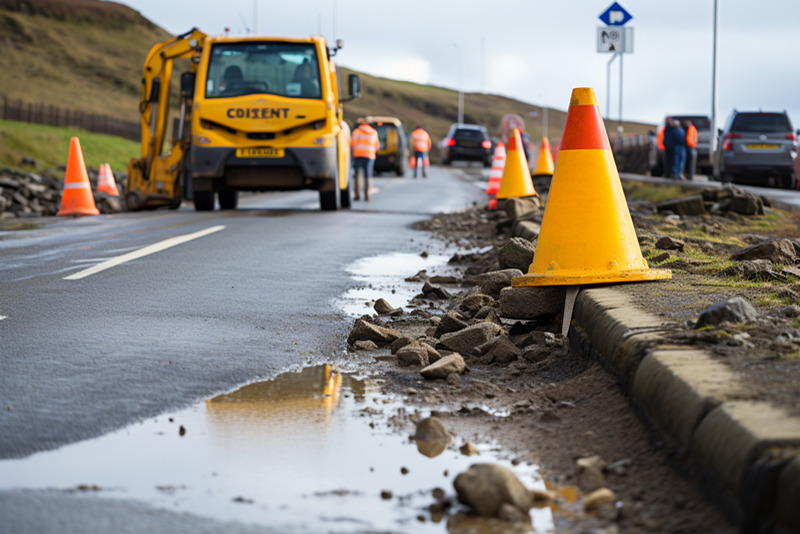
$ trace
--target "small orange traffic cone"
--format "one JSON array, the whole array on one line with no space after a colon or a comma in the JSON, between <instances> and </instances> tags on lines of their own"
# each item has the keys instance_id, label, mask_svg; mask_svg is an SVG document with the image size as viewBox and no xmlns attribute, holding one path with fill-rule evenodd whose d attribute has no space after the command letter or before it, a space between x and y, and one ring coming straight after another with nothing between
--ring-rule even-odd
<instances>
[{"instance_id":1,"label":"small orange traffic cone","mask_svg":"<svg viewBox=\"0 0 800 534\"><path fill-rule=\"evenodd\" d=\"M554 172L554 164L550 145L547 137L543 137L536 167L533 173L533 176L552 176Z\"/></svg>"},{"instance_id":2,"label":"small orange traffic cone","mask_svg":"<svg viewBox=\"0 0 800 534\"><path fill-rule=\"evenodd\" d=\"M507 156L504 168L501 184L496 196L497 200L504 200L510 198L521 198L525 197L538 196L533 185L528 164L524 152L519 131L518 129L513 129L507 145Z\"/></svg>"},{"instance_id":3,"label":"small orange traffic cone","mask_svg":"<svg viewBox=\"0 0 800 534\"><path fill-rule=\"evenodd\" d=\"M505 167L506 155L505 146L503 142L498 142L493 156L491 169L489 178L489 182L486 191L487 195L494 195L499 191L502 180L504 167Z\"/></svg>"},{"instance_id":4,"label":"small orange traffic cone","mask_svg":"<svg viewBox=\"0 0 800 534\"><path fill-rule=\"evenodd\" d=\"M671 278L671 270L649 269L642 255L593 89L589 88L575 88L572 94L560 147L557 165L553 176L533 261L526 275L512 278L512 286L575 286L606 283L648 281Z\"/></svg>"},{"instance_id":5,"label":"small orange traffic cone","mask_svg":"<svg viewBox=\"0 0 800 534\"><path fill-rule=\"evenodd\" d=\"M410 155L409 166L411 170L415 169L416 165L416 160L417 160L416 156L412 155L411 157Z\"/></svg>"},{"instance_id":6,"label":"small orange traffic cone","mask_svg":"<svg viewBox=\"0 0 800 534\"><path fill-rule=\"evenodd\" d=\"M109 163L100 164L97 191L102 192L119 197L119 192L114 178Z\"/></svg>"},{"instance_id":7,"label":"small orange traffic cone","mask_svg":"<svg viewBox=\"0 0 800 534\"><path fill-rule=\"evenodd\" d=\"M78 137L71 138L60 210L56 215L100 215L96 207Z\"/></svg>"}]
</instances>

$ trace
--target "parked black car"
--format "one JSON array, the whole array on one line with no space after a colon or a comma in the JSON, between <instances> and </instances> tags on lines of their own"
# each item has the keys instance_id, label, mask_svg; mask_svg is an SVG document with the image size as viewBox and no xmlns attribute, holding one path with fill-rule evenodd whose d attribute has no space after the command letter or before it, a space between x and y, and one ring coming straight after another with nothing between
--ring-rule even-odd
<instances>
[{"instance_id":1,"label":"parked black car","mask_svg":"<svg viewBox=\"0 0 800 534\"><path fill-rule=\"evenodd\" d=\"M725 182L732 182L796 189L797 181L794 170L797 153L797 135L786 112L742 111L733 110L724 127L720 132L714 159L713 179Z\"/></svg>"},{"instance_id":2,"label":"parked black car","mask_svg":"<svg viewBox=\"0 0 800 534\"><path fill-rule=\"evenodd\" d=\"M450 128L447 135L440 144L442 158L445 166L456 160L467 161L482 161L485 167L491 167L493 154L493 144L486 128L479 125L454 123Z\"/></svg>"}]
</instances>

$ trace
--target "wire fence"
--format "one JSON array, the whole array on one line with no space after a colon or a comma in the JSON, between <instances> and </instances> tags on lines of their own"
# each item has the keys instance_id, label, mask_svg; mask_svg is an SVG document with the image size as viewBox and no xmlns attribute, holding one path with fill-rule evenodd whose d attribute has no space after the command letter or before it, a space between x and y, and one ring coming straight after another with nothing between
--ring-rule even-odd
<instances>
[{"instance_id":1,"label":"wire fence","mask_svg":"<svg viewBox=\"0 0 800 534\"><path fill-rule=\"evenodd\" d=\"M31 103L21 100L12 100L2 95L2 119L61 127L71 127L80 128L90 132L117 136L134 141L140 141L140 123L135 121L128 121L109 116L62 108L52 105Z\"/></svg>"}]
</instances>

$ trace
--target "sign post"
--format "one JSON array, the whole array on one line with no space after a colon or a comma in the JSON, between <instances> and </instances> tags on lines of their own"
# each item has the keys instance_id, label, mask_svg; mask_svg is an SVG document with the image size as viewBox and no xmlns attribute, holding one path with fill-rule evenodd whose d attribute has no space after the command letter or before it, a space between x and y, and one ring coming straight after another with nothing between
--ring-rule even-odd
<instances>
[{"instance_id":1,"label":"sign post","mask_svg":"<svg viewBox=\"0 0 800 534\"><path fill-rule=\"evenodd\" d=\"M620 61L619 106L619 122L620 128L622 123L623 83L623 54L633 52L633 27L622 27L633 18L625 9L615 2L599 15L600 20L607 26L597 28L597 52L613 54L607 65L607 104L606 115L610 117L610 70L611 64L618 56Z\"/></svg>"}]
</instances>

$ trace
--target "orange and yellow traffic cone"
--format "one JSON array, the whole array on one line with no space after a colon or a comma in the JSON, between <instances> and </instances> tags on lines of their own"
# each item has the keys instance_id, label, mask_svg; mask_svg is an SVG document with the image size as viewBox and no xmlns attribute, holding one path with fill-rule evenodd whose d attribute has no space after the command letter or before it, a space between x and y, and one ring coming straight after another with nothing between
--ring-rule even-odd
<instances>
[{"instance_id":1,"label":"orange and yellow traffic cone","mask_svg":"<svg viewBox=\"0 0 800 534\"><path fill-rule=\"evenodd\" d=\"M554 172L554 162L549 142L547 137L543 137L536 167L532 174L534 176L552 176Z\"/></svg>"},{"instance_id":2,"label":"orange and yellow traffic cone","mask_svg":"<svg viewBox=\"0 0 800 534\"><path fill-rule=\"evenodd\" d=\"M528 164L524 152L519 131L518 129L513 129L506 148L507 155L501 183L498 191L496 197L498 201L513 198L521 198L534 196L538 196L533 185Z\"/></svg>"},{"instance_id":3,"label":"orange and yellow traffic cone","mask_svg":"<svg viewBox=\"0 0 800 534\"><path fill-rule=\"evenodd\" d=\"M511 279L513 287L565 285L574 286L619 282L651 281L671 278L671 270L649 269L642 255L593 89L589 88L575 88L572 93L555 172L553 176L535 253L528 274Z\"/></svg>"},{"instance_id":4,"label":"orange and yellow traffic cone","mask_svg":"<svg viewBox=\"0 0 800 534\"><path fill-rule=\"evenodd\" d=\"M100 215L96 207L78 137L73 137L71 139L60 209L57 215Z\"/></svg>"},{"instance_id":5,"label":"orange and yellow traffic cone","mask_svg":"<svg viewBox=\"0 0 800 534\"><path fill-rule=\"evenodd\" d=\"M119 196L119 192L114 178L109 163L100 164L97 191L116 196Z\"/></svg>"}]
</instances>

